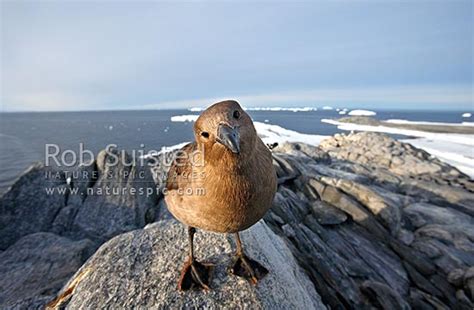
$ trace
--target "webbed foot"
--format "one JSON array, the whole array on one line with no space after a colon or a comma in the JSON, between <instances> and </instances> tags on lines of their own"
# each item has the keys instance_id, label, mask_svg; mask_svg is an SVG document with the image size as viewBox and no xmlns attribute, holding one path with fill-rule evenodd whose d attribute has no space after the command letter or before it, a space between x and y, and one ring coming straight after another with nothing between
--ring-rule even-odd
<instances>
[{"instance_id":1,"label":"webbed foot","mask_svg":"<svg viewBox=\"0 0 474 310\"><path fill-rule=\"evenodd\" d=\"M212 273L215 265L208 263L201 263L195 260L188 260L183 267L179 281L178 286L178 290L183 291L194 289L203 290L210 290L210 285L212 278Z\"/></svg>"},{"instance_id":2,"label":"webbed foot","mask_svg":"<svg viewBox=\"0 0 474 310\"><path fill-rule=\"evenodd\" d=\"M268 274L268 270L256 261L249 258L244 254L241 254L236 256L233 266L230 268L230 272L235 275L243 278L248 280L251 284L256 285L264 276Z\"/></svg>"}]
</instances>

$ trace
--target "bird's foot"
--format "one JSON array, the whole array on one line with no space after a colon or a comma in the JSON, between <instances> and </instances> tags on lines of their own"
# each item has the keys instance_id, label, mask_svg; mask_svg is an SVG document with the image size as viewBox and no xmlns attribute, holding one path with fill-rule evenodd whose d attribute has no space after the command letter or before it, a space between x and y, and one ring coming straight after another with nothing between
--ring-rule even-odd
<instances>
[{"instance_id":1,"label":"bird's foot","mask_svg":"<svg viewBox=\"0 0 474 310\"><path fill-rule=\"evenodd\" d=\"M249 258L244 254L236 256L233 266L230 268L230 272L235 275L247 279L251 284L256 285L267 273L268 275L268 270L259 263Z\"/></svg>"},{"instance_id":2,"label":"bird's foot","mask_svg":"<svg viewBox=\"0 0 474 310\"><path fill-rule=\"evenodd\" d=\"M195 260L188 260L183 267L179 281L178 286L178 290L183 291L192 289L205 290L210 290L210 285L212 277L211 278L214 267L214 265L209 263L201 263Z\"/></svg>"}]
</instances>

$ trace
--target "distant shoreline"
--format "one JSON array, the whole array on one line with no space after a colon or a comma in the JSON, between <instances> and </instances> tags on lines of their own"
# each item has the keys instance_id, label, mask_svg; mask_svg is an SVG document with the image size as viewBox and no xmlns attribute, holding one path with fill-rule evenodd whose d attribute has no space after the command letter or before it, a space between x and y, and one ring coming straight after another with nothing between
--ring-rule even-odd
<instances>
[{"instance_id":1,"label":"distant shoreline","mask_svg":"<svg viewBox=\"0 0 474 310\"><path fill-rule=\"evenodd\" d=\"M422 124L413 122L399 123L386 121L382 120L378 120L374 118L365 116L351 116L338 119L338 122L355 124L359 125L378 126L382 126L401 129L424 131L424 132L441 133L466 134L474 134L474 126L449 124Z\"/></svg>"}]
</instances>

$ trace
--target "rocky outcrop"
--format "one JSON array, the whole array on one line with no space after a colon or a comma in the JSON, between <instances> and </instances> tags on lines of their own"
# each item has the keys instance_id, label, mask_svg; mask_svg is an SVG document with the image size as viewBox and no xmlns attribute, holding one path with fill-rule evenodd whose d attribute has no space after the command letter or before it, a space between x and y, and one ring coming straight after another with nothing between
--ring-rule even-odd
<instances>
[{"instance_id":1,"label":"rocky outcrop","mask_svg":"<svg viewBox=\"0 0 474 310\"><path fill-rule=\"evenodd\" d=\"M279 234L285 237L295 256L311 278L326 305L343 308L372 306L390 309L417 307L432 308L471 308L473 295L470 286L470 269L474 260L474 242L472 210L474 204L473 183L469 178L454 168L409 145L394 140L386 135L370 133L359 133L348 135L338 135L322 142L320 148L314 148L313 153L326 152L331 156L331 162L314 160L302 152L288 157L286 145L275 149L274 157L279 164L278 177L282 180L274 206L264 219ZM335 217L335 221L326 222L321 217L322 212L334 213L334 209L342 211L348 218Z\"/></svg>"},{"instance_id":2,"label":"rocky outcrop","mask_svg":"<svg viewBox=\"0 0 474 310\"><path fill-rule=\"evenodd\" d=\"M100 152L95 161L68 172L53 170L40 164L35 164L25 172L6 194L2 197L0 204L0 249L5 249L23 236L37 232L50 232L76 240L87 238L99 244L118 234L144 226L146 223L154 221L159 195L150 169L145 165L123 165L132 161L127 153L114 150Z\"/></svg>"},{"instance_id":3,"label":"rocky outcrop","mask_svg":"<svg viewBox=\"0 0 474 310\"><path fill-rule=\"evenodd\" d=\"M230 261L233 241L225 236L200 232L197 236L199 258L217 263L213 291L207 294L192 292L181 294L176 292L177 271L182 265L187 244L183 228L170 218L161 196L126 195L122 197L103 197L77 194L42 196L44 167L35 167L24 175L1 200L0 210L1 250L0 257L9 267L1 269L0 288L9 287L16 280L29 288L0 295L0 307L34 307L53 301L52 306L74 308L130 306L141 307L252 307L267 308L304 307L408 309L412 308L441 309L446 308L472 309L474 296L474 184L466 175L420 150L382 134L358 133L347 135L338 135L325 141L318 147L297 143L286 143L273 148L274 164L278 177L278 191L271 209L260 223L244 233L244 240L249 246L248 251L270 269L270 275L256 287L228 275L225 270ZM93 164L79 169L97 171L97 176L82 182L61 177L53 186L79 188L79 193L109 185L128 189L143 186L136 180L118 178L125 171L142 171L140 167L104 167L104 157L99 156ZM25 261L23 243L32 237L36 246L27 246L33 254L56 243L68 253L80 253L68 262L61 259L50 261L47 249L44 256ZM145 170L145 186L160 187L166 175L166 167L153 167L153 177ZM23 263L34 271L27 277L15 272L7 274L10 269L19 270ZM86 263L81 264L99 246L108 239ZM53 264L52 271L43 271L47 263ZM48 282L35 281L41 274ZM79 265L83 266L71 277ZM49 287L45 294L41 287Z\"/></svg>"},{"instance_id":4,"label":"rocky outcrop","mask_svg":"<svg viewBox=\"0 0 474 310\"><path fill-rule=\"evenodd\" d=\"M86 309L95 308L99 305L103 308L212 308L271 308L275 307L288 308L321 309L325 308L310 281L294 259L291 252L280 238L273 233L263 222L258 223L242 234L242 240L245 244L248 255L258 260L272 272L255 287L243 280L228 274L227 269L232 263L232 254L235 248L229 237L222 234L198 232L195 242L197 259L215 264L210 292L193 291L184 293L177 291L177 283L180 270L187 258L188 244L182 241L187 239L186 228L175 220L165 220L147 226L143 229L120 235L105 243L76 274L63 289L59 298L51 303L50 307L60 308L66 306L72 309Z\"/></svg>"}]
</instances>

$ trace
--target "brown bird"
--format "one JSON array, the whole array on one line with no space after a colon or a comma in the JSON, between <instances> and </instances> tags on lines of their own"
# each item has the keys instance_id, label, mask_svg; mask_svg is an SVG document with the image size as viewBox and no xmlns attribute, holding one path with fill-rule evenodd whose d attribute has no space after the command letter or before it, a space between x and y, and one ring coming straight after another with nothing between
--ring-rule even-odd
<instances>
[{"instance_id":1,"label":"brown bird","mask_svg":"<svg viewBox=\"0 0 474 310\"><path fill-rule=\"evenodd\" d=\"M271 153L257 134L251 118L236 101L229 100L214 104L204 111L194 124L195 142L186 145L178 152L168 174L165 200L168 208L175 218L187 225L190 246L189 259L184 265L178 285L179 291L194 288L209 289L213 265L208 263L200 263L195 258L193 250L193 238L196 228L219 233L234 233L236 237L237 249L233 265L230 270L233 274L245 278L255 285L268 271L262 265L245 255L238 232L245 230L260 220L271 206L277 187L276 173L273 166Z\"/></svg>"}]
</instances>

